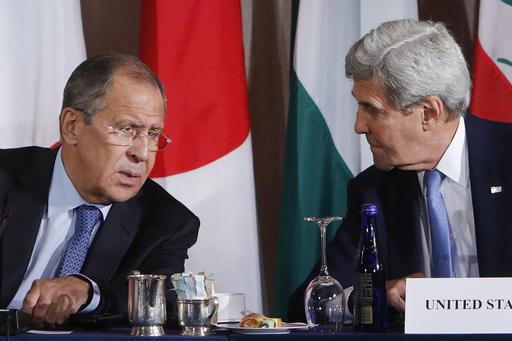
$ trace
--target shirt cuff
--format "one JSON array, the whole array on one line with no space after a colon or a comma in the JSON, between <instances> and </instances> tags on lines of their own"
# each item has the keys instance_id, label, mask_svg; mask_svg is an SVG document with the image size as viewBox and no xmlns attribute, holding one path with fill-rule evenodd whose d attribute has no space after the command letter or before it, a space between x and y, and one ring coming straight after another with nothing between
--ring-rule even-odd
<instances>
[{"instance_id":1,"label":"shirt cuff","mask_svg":"<svg viewBox=\"0 0 512 341\"><path fill-rule=\"evenodd\" d=\"M89 313L94 311L98 306L100 302L101 295L100 293L99 286L92 280L88 277L82 274L76 273L72 274L69 275L74 276L75 276L87 281L91 284L93 290L91 299L85 307L81 309L78 313Z\"/></svg>"}]
</instances>

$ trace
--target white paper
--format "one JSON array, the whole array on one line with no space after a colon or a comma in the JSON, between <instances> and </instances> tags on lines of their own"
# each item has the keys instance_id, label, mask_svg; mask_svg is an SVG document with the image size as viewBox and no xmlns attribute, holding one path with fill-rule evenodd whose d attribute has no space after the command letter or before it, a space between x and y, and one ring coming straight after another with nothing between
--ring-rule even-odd
<instances>
[{"instance_id":1,"label":"white paper","mask_svg":"<svg viewBox=\"0 0 512 341\"><path fill-rule=\"evenodd\" d=\"M512 333L512 278L416 278L407 279L406 292L405 333L418 334L461 334L470 333L474 334L485 333Z\"/></svg>"}]
</instances>

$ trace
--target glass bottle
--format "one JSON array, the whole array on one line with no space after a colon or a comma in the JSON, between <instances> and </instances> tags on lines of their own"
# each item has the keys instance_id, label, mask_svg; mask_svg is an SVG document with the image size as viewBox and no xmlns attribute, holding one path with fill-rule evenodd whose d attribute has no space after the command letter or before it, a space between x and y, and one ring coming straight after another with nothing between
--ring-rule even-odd
<instances>
[{"instance_id":1,"label":"glass bottle","mask_svg":"<svg viewBox=\"0 0 512 341\"><path fill-rule=\"evenodd\" d=\"M377 206L373 204L363 204L361 209L362 217L362 227L355 265L354 304L354 329L364 331L384 331L387 327L387 305L385 281L385 276L377 245L375 232L377 211Z\"/></svg>"}]
</instances>

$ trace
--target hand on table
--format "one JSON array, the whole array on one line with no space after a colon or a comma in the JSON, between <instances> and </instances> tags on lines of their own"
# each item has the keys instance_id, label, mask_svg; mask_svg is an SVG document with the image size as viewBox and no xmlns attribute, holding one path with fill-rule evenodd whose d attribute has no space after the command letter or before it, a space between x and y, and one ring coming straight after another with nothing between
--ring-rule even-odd
<instances>
[{"instance_id":1,"label":"hand on table","mask_svg":"<svg viewBox=\"0 0 512 341\"><path fill-rule=\"evenodd\" d=\"M32 315L32 322L35 324L50 324L48 325L62 324L72 314L77 312L81 306L87 302L89 295L92 290L91 285L85 280L71 276L46 280L38 280L34 281L31 288L25 297L23 303L22 311Z\"/></svg>"},{"instance_id":2,"label":"hand on table","mask_svg":"<svg viewBox=\"0 0 512 341\"><path fill-rule=\"evenodd\" d=\"M402 278L391 280L386 281L387 297L388 304L393 307L400 312L405 312L405 302L406 282L406 278L423 278L426 276L422 273L415 273L408 276Z\"/></svg>"}]
</instances>

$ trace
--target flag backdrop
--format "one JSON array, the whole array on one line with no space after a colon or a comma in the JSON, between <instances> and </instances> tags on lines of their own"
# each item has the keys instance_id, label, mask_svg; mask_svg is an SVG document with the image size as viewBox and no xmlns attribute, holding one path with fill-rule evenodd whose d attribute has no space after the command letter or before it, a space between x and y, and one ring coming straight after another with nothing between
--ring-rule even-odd
<instances>
[{"instance_id":1,"label":"flag backdrop","mask_svg":"<svg viewBox=\"0 0 512 341\"><path fill-rule=\"evenodd\" d=\"M0 148L7 148L31 145L50 146L59 140L59 116L62 103L62 95L65 84L74 68L85 59L85 50L79 0L50 0L46 1L32 0L1 0L0 5L0 45L2 49L0 56L0 103L2 103L2 123L0 127Z\"/></svg>"},{"instance_id":2,"label":"flag backdrop","mask_svg":"<svg viewBox=\"0 0 512 341\"><path fill-rule=\"evenodd\" d=\"M320 241L318 228L311 223L304 222L303 217L313 215L344 215L346 208L346 187L348 180L358 173L362 168L374 162L369 161L370 153L366 151L366 141L361 145L361 139L353 132L356 104L351 95L352 82L345 78L344 59L351 45L364 34L384 21L401 18L418 18L416 1L399 0L387 2L350 0L300 0L295 33L294 59L290 85L290 103L287 132L279 243L278 270L276 284L275 315L286 316L287 298L305 278L320 255ZM340 224L331 223L330 236Z\"/></svg>"},{"instance_id":3,"label":"flag backdrop","mask_svg":"<svg viewBox=\"0 0 512 341\"><path fill-rule=\"evenodd\" d=\"M475 55L473 69L473 90L470 111L480 117L495 121L512 122L512 42L510 36L512 29L512 0L487 0L480 2L478 37L475 48Z\"/></svg>"},{"instance_id":4,"label":"flag backdrop","mask_svg":"<svg viewBox=\"0 0 512 341\"><path fill-rule=\"evenodd\" d=\"M260 269L250 129L243 52L241 12L239 0L190 0L186 1L170 0L145 0L141 4L140 56L161 78L167 90L168 102L165 132L173 139L172 145L158 155L152 177L186 205L202 220L197 244L189 250L189 258L186 262L186 271L204 271L215 274L215 285L217 292L242 292L246 294L247 310L262 311Z\"/></svg>"}]
</instances>

